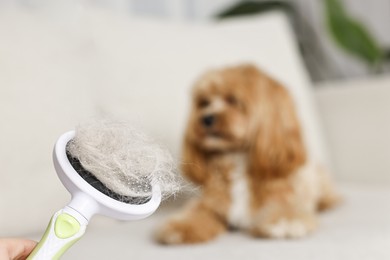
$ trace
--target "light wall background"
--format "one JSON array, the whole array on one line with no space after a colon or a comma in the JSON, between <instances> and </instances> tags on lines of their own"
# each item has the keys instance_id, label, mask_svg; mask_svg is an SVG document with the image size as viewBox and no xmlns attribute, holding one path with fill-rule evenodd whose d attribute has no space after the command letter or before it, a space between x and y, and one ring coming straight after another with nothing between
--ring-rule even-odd
<instances>
[{"instance_id":1,"label":"light wall background","mask_svg":"<svg viewBox=\"0 0 390 260\"><path fill-rule=\"evenodd\" d=\"M204 22L212 19L219 12L240 1L241 0L0 0L0 9L2 5L21 5L31 8L37 8L42 5L46 8L52 4L53 8L67 9L63 6L70 5L80 5L80 9L90 5L100 5L106 8L112 8L129 14L135 16L149 16L160 19L165 19L183 22ZM323 0L285 0L294 4L298 9L299 15L310 28L312 35L301 30L300 37L314 37L315 39L308 41L312 54L306 55L305 58L307 65L314 81L324 81L337 79L363 77L374 74L372 68L368 68L366 64L347 54L337 46L334 43L330 38L324 23L324 19ZM382 46L390 50L390 0L343 0L349 12L365 24L373 35L378 39ZM386 68L385 72L390 73L390 68Z\"/></svg>"},{"instance_id":2,"label":"light wall background","mask_svg":"<svg viewBox=\"0 0 390 260\"><path fill-rule=\"evenodd\" d=\"M324 81L324 80L367 76L373 72L364 63L345 53L336 46L330 38L324 23L324 9L322 0L285 0L296 5L300 15L307 23L312 28L315 35L318 39L317 43L322 51L322 55L313 54L315 62L312 61L309 66L318 66L312 78L316 81ZM203 21L212 19L215 14L241 0L137 0L133 0L128 2L130 10L135 14L152 15L177 20ZM344 0L347 10L366 25L370 31L379 41L383 46L387 46L390 50L390 0Z\"/></svg>"}]
</instances>

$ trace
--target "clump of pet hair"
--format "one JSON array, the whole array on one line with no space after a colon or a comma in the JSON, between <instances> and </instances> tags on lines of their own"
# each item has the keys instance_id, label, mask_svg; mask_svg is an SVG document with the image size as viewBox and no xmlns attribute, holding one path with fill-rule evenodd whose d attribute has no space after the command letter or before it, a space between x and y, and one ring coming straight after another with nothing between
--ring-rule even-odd
<instances>
[{"instance_id":1,"label":"clump of pet hair","mask_svg":"<svg viewBox=\"0 0 390 260\"><path fill-rule=\"evenodd\" d=\"M68 145L67 149L71 156L77 158L80 162L83 168L92 174L109 189L120 195L136 198L152 197L152 186L157 183L161 190L163 199L171 196L180 190L182 181L177 173L176 168L172 157L168 151L155 143L148 137L125 122L109 120L94 120L79 125L76 129L75 136Z\"/></svg>"}]
</instances>

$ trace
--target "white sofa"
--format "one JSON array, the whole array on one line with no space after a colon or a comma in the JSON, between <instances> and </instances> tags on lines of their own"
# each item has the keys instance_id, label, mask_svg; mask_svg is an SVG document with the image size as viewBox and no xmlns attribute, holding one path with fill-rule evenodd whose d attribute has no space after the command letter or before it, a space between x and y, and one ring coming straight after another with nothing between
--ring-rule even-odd
<instances>
[{"instance_id":1,"label":"white sofa","mask_svg":"<svg viewBox=\"0 0 390 260\"><path fill-rule=\"evenodd\" d=\"M102 217L95 220L84 238L65 255L64 259L124 259L128 258L143 259L152 259L157 257L161 259L274 259L343 260L347 259L366 260L385 260L390 258L390 168L386 159L376 157L390 155L387 134L390 121L385 111L390 109L388 101L390 97L390 78L381 78L324 84L316 87L314 93L327 136L328 144L334 162L334 170L339 188L344 197L343 205L332 211L323 214L320 219L321 223L320 229L312 236L299 240L273 241L254 239L243 233L230 233L208 244L192 246L166 247L154 244L152 234L156 227L176 209L179 203L167 205L151 217L138 223L119 223ZM370 125L365 125L360 122L370 122Z\"/></svg>"},{"instance_id":2,"label":"white sofa","mask_svg":"<svg viewBox=\"0 0 390 260\"><path fill-rule=\"evenodd\" d=\"M50 153L56 138L79 122L91 116L113 116L131 120L168 147L178 157L182 131L185 125L190 85L197 75L210 67L243 62L254 62L288 86L296 100L304 128L306 140L311 154L331 167L345 197L344 205L322 216L320 230L308 238L290 241L274 241L255 239L240 233L230 233L208 244L194 246L164 247L153 243L152 230L178 207L182 200L165 204L154 216L140 222L124 223L98 216L92 220L83 239L64 255L63 259L151 259L155 258L216 259L390 259L390 166L387 159L390 145L387 133L390 126L388 115L390 91L390 79L385 78L326 84L312 88L302 64L286 18L277 12L261 17L216 24L186 25L182 24L163 24L157 20L133 19L104 10L78 10L59 15L51 12L36 10L9 9L0 11L0 32L3 37L0 43L0 116L3 120L0 129L0 236L21 236L39 239L51 214L66 204L70 197L58 180L51 165Z\"/></svg>"}]
</instances>

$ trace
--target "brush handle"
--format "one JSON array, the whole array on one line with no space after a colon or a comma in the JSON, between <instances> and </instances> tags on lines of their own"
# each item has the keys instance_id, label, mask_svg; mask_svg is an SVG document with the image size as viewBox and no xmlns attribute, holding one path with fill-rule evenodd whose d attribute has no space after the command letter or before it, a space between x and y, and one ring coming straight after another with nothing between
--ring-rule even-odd
<instances>
[{"instance_id":1,"label":"brush handle","mask_svg":"<svg viewBox=\"0 0 390 260\"><path fill-rule=\"evenodd\" d=\"M74 243L78 241L84 233L87 225L87 221L79 214L70 208L66 207L58 211L54 214L43 236L38 244L33 251L26 260L40 260L59 259L67 249L71 247Z\"/></svg>"}]
</instances>

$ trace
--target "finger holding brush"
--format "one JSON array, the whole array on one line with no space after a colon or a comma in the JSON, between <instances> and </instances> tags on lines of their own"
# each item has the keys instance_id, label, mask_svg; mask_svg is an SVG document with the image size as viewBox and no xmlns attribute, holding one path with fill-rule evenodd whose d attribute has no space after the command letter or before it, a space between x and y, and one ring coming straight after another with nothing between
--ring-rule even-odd
<instances>
[{"instance_id":1,"label":"finger holding brush","mask_svg":"<svg viewBox=\"0 0 390 260\"><path fill-rule=\"evenodd\" d=\"M70 203L62 209L56 212L52 218L42 239L27 259L58 259L70 247L81 238L91 217L95 214L99 214L123 220L136 220L144 218L152 214L158 207L161 201L177 192L180 187L180 179L176 173L175 168L171 155L143 134L124 122L110 121L105 120L85 123L77 127L75 131L71 131L64 134L56 142L53 153L54 166L60 179L72 196Z\"/></svg>"},{"instance_id":2,"label":"finger holding brush","mask_svg":"<svg viewBox=\"0 0 390 260\"><path fill-rule=\"evenodd\" d=\"M0 238L0 260L21 260L26 259L26 258L31 252L36 245L36 242L31 240L19 238Z\"/></svg>"}]
</instances>

